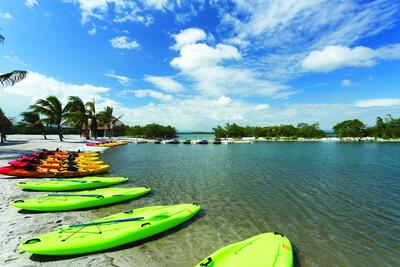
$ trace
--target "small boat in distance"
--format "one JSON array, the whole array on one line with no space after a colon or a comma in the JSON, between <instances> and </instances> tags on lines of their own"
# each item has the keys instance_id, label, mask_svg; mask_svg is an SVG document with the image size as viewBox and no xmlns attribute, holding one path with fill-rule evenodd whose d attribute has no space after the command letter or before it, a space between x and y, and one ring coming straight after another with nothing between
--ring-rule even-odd
<instances>
[{"instance_id":1,"label":"small boat in distance","mask_svg":"<svg viewBox=\"0 0 400 267\"><path fill-rule=\"evenodd\" d=\"M221 144L221 140L218 138L214 140L213 144Z\"/></svg>"},{"instance_id":2,"label":"small boat in distance","mask_svg":"<svg viewBox=\"0 0 400 267\"><path fill-rule=\"evenodd\" d=\"M186 140L182 143L185 144L191 144L191 140Z\"/></svg>"},{"instance_id":3,"label":"small boat in distance","mask_svg":"<svg viewBox=\"0 0 400 267\"><path fill-rule=\"evenodd\" d=\"M208 141L206 140L201 140L196 143L198 144L208 144Z\"/></svg>"}]
</instances>

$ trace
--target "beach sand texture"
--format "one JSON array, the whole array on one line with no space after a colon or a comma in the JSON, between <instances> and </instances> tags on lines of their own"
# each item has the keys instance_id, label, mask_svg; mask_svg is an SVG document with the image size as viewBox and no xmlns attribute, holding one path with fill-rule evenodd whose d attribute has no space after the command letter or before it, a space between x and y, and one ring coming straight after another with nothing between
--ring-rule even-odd
<instances>
[{"instance_id":1,"label":"beach sand texture","mask_svg":"<svg viewBox=\"0 0 400 267\"><path fill-rule=\"evenodd\" d=\"M7 204L16 199L30 198L43 193L23 191L14 184L20 181L30 180L28 179L18 179L0 175L1 190L0 195L0 262L1 266L111 266L138 266L142 267L147 266L151 267L162 266L162 264L153 259L151 255L144 250L138 245L136 254L130 250L129 254L124 252L124 248L118 248L114 250L87 255L74 256L70 257L53 257L34 255L20 251L16 248L22 240L28 239L36 235L56 230L60 226L84 222L97 218L92 214L92 210L68 212L46 213L23 212ZM21 154L27 153L42 149L54 149L58 148L63 149L76 150L84 146L85 141L77 136L65 135L65 142L60 142L57 135L49 135L47 140L43 140L43 136L37 135L9 135L7 143L0 145L0 166L6 165L8 161L15 159Z\"/></svg>"}]
</instances>

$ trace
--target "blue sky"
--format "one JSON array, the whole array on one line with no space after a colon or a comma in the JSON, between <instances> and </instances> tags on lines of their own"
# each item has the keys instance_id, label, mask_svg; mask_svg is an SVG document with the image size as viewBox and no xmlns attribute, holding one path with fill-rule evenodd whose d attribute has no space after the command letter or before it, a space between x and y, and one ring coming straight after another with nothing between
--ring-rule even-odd
<instances>
[{"instance_id":1,"label":"blue sky","mask_svg":"<svg viewBox=\"0 0 400 267\"><path fill-rule=\"evenodd\" d=\"M322 129L330 129L335 123L345 119L358 118L372 125L375 118L389 113L400 117L400 1L325 1L309 0L231 1L109 0L0 0L0 33L7 38L0 48L0 73L20 68L29 71L28 78L14 86L1 89L0 106L8 115L16 117L37 99L53 94L65 101L69 95L78 95L86 101L95 99L99 110L107 105L114 107L116 115L123 115L122 120L130 125L154 122L174 125L180 130L209 130L216 125L228 122L250 125L265 125L306 122L310 123L319 122Z\"/></svg>"}]
</instances>

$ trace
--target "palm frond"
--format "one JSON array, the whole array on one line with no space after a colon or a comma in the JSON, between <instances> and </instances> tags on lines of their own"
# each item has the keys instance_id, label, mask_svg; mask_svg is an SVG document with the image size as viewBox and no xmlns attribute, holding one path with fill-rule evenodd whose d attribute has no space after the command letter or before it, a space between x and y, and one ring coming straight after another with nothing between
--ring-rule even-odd
<instances>
[{"instance_id":1,"label":"palm frond","mask_svg":"<svg viewBox=\"0 0 400 267\"><path fill-rule=\"evenodd\" d=\"M24 79L27 75L27 71L17 70L16 70L6 73L0 75L0 86L2 87L14 85L16 83Z\"/></svg>"}]
</instances>

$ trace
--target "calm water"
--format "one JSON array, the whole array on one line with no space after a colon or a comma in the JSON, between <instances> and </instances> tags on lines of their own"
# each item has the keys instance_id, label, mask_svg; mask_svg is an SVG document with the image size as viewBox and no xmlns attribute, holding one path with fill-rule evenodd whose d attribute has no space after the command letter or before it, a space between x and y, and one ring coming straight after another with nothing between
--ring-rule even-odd
<instances>
[{"instance_id":1,"label":"calm water","mask_svg":"<svg viewBox=\"0 0 400 267\"><path fill-rule=\"evenodd\" d=\"M127 209L150 205L198 202L205 211L185 227L162 237L128 249L144 252L161 262L161 266L193 266L200 260L222 246L268 231L283 232L293 243L300 266L400 266L400 144L356 143L260 143L249 145L177 145L131 144L106 151L102 159L113 166L110 174L131 177L130 185L150 185L154 193L138 200L93 211L94 215L99 216Z\"/></svg>"}]
</instances>

